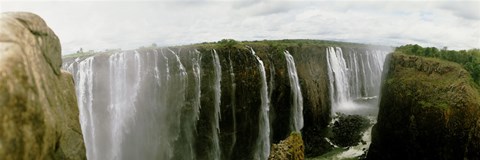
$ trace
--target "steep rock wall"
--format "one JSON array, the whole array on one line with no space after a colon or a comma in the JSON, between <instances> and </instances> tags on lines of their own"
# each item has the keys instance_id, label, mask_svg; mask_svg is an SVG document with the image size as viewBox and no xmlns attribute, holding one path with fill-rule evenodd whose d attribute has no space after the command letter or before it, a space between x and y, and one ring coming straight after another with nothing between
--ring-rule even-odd
<instances>
[{"instance_id":1,"label":"steep rock wall","mask_svg":"<svg viewBox=\"0 0 480 160\"><path fill-rule=\"evenodd\" d=\"M294 59L301 92L303 96L303 114L304 126L301 130L306 153L314 156L328 151L331 146L325 140L326 128L330 121L331 108L327 60L326 55L327 45L290 45L282 49L257 42L246 45L226 46L211 44L161 48L143 48L132 51L122 51L112 54L98 54L91 56L65 58L63 67L72 72L76 80L77 95L83 99L79 102L83 117L82 124L85 132L92 135L86 135L87 151L90 159L110 159L114 157L121 159L145 158L178 159L255 159L269 153L261 144L268 141L259 137L266 135L271 145L288 137L292 131L292 119L293 95L285 51L289 52ZM262 87L265 82L267 86L267 96L269 109L267 123L261 114L264 101ZM364 53L370 47L363 45L359 47L342 47L347 51L353 50ZM129 104L116 102L126 98ZM162 148L150 153L149 148ZM220 106L218 111L216 104L219 99ZM262 79L264 69L266 81ZM163 130L170 130L166 134Z\"/></svg>"},{"instance_id":2,"label":"steep rock wall","mask_svg":"<svg viewBox=\"0 0 480 160\"><path fill-rule=\"evenodd\" d=\"M477 87L472 81L469 73L457 64L436 59L412 56L396 53L391 56L390 64L384 69L388 70L383 83L378 121L373 130L371 147L368 153L368 159L477 159L480 155L479 127L480 123L480 95Z\"/></svg>"},{"instance_id":3,"label":"steep rock wall","mask_svg":"<svg viewBox=\"0 0 480 160\"><path fill-rule=\"evenodd\" d=\"M60 69L62 63L59 40L41 18L34 14L14 12L10 13L1 13L0 18L0 159L85 159L86 157L79 121L77 103L72 75Z\"/></svg>"}]
</instances>

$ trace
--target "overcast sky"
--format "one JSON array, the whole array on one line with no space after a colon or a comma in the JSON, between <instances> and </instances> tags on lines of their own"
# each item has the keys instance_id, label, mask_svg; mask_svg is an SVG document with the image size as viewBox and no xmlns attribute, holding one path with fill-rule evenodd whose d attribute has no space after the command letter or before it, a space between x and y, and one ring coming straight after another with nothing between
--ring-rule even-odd
<instances>
[{"instance_id":1,"label":"overcast sky","mask_svg":"<svg viewBox=\"0 0 480 160\"><path fill-rule=\"evenodd\" d=\"M132 49L156 43L161 46L177 45L215 41L227 38L242 40L287 39L315 39L345 41L394 46L413 43L429 46L440 47L447 46L452 49L461 49L480 48L480 1L425 1L421 2L405 1L296 1L278 0L214 1L210 0L184 1L89 1L48 1L40 0L34 1L0 0L0 11L27 11L35 13L41 16L60 38L62 46L63 54L73 53L80 48L96 51L115 48Z\"/></svg>"}]
</instances>

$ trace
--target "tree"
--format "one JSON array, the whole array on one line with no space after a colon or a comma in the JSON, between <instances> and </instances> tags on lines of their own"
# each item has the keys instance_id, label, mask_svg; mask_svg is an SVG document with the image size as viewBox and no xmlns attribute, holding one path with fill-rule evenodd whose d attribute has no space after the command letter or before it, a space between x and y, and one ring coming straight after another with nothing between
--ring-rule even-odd
<instances>
[{"instance_id":1,"label":"tree","mask_svg":"<svg viewBox=\"0 0 480 160\"><path fill-rule=\"evenodd\" d=\"M83 48L81 48L75 53L83 53Z\"/></svg>"},{"instance_id":2,"label":"tree","mask_svg":"<svg viewBox=\"0 0 480 160\"><path fill-rule=\"evenodd\" d=\"M238 42L232 39L222 39L222 40L218 42L221 46L223 46L227 48L233 48L234 45L238 44Z\"/></svg>"}]
</instances>

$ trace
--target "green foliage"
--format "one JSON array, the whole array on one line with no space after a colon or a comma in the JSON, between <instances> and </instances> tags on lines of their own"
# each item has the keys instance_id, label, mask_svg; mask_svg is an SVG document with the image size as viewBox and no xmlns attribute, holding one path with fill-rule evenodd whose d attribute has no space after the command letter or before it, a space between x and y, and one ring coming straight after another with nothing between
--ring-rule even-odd
<instances>
[{"instance_id":1,"label":"green foliage","mask_svg":"<svg viewBox=\"0 0 480 160\"><path fill-rule=\"evenodd\" d=\"M267 49L270 51L282 51L278 53L283 53L283 49L287 49L293 47L299 47L299 48L311 46L320 47L340 46L347 47L362 47L368 46L363 44L346 42L331 41L321 40L299 39L270 40L241 41L237 41L232 39L223 39L217 42L204 42L196 44L190 45L195 47L204 48L208 50L211 49L225 48L230 49L243 49L247 46L255 48L262 48ZM374 46L375 47L384 48L388 48L385 46ZM373 45L367 45L372 47Z\"/></svg>"},{"instance_id":2,"label":"green foliage","mask_svg":"<svg viewBox=\"0 0 480 160\"><path fill-rule=\"evenodd\" d=\"M476 83L480 85L480 49L475 49L455 51L456 50L449 50L445 47L441 50L434 47L428 47L424 48L416 44L414 45L411 44L397 47L395 51L398 52L411 55L415 55L420 56L437 58L457 63L462 65L471 75L473 79Z\"/></svg>"},{"instance_id":3,"label":"green foliage","mask_svg":"<svg viewBox=\"0 0 480 160\"><path fill-rule=\"evenodd\" d=\"M235 40L231 39L223 39L217 42L222 48L227 48L231 49L232 48L236 45L240 43Z\"/></svg>"}]
</instances>

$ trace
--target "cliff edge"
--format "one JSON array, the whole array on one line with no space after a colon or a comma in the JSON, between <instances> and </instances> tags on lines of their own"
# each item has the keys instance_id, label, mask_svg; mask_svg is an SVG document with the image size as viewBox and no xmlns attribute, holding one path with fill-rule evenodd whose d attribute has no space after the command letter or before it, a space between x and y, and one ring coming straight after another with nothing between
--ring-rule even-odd
<instances>
[{"instance_id":1,"label":"cliff edge","mask_svg":"<svg viewBox=\"0 0 480 160\"><path fill-rule=\"evenodd\" d=\"M373 129L371 146L368 155L368 159L477 159L480 155L480 96L477 85L473 81L471 76L460 64L437 59L403 54L398 52L391 55L391 60L384 70L389 71L383 79L384 83L382 89L378 122Z\"/></svg>"},{"instance_id":2,"label":"cliff edge","mask_svg":"<svg viewBox=\"0 0 480 160\"><path fill-rule=\"evenodd\" d=\"M0 159L86 159L84 145L79 120L79 114L72 75L60 69L62 63L61 56L61 49L58 37L54 33L39 16L30 13L16 12L0 13Z\"/></svg>"}]
</instances>

